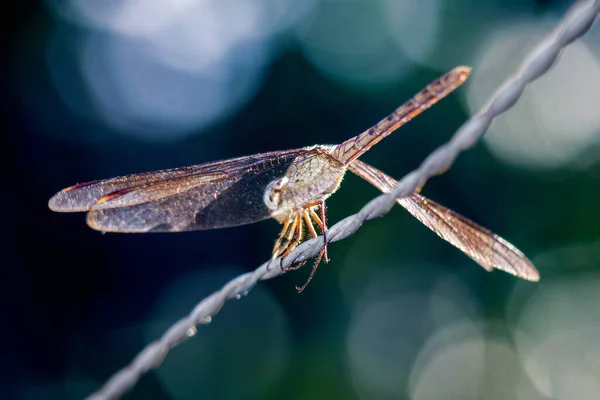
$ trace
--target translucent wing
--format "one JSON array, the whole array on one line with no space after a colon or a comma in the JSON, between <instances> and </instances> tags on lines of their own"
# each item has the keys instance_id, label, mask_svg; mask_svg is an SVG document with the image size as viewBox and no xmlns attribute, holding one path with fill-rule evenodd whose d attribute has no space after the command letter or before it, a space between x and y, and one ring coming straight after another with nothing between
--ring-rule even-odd
<instances>
[{"instance_id":1,"label":"translucent wing","mask_svg":"<svg viewBox=\"0 0 600 400\"><path fill-rule=\"evenodd\" d=\"M53 211L88 211L87 222L94 229L113 232L162 232L219 228L256 222L270 217L269 211L264 204L263 197L267 185L284 174L299 154L300 150L267 153L187 167L136 174L76 185L63 190L50 199L49 206Z\"/></svg>"},{"instance_id":2,"label":"translucent wing","mask_svg":"<svg viewBox=\"0 0 600 400\"><path fill-rule=\"evenodd\" d=\"M82 212L87 211L102 197L118 191L172 180L191 176L215 173L236 174L245 169L270 159L278 159L291 153L295 153L299 150L291 150L289 151L264 153L258 155L242 157L196 165L127 175L103 180L98 180L74 185L60 191L49 200L49 209L58 212Z\"/></svg>"},{"instance_id":3,"label":"translucent wing","mask_svg":"<svg viewBox=\"0 0 600 400\"><path fill-rule=\"evenodd\" d=\"M357 159L374 145L448 95L465 82L469 76L471 71L471 67L461 66L457 66L439 78L432 82L406 102L385 118L375 125L359 135L349 139L342 143L333 147L331 156L345 165Z\"/></svg>"},{"instance_id":4,"label":"translucent wing","mask_svg":"<svg viewBox=\"0 0 600 400\"><path fill-rule=\"evenodd\" d=\"M484 268L489 271L496 268L530 281L539 281L539 273L528 258L516 248L505 240L497 235L455 212L416 193L396 201L422 223L444 239L462 251ZM347 167L353 172L387 194L393 189L397 182L382 172L356 159Z\"/></svg>"}]
</instances>

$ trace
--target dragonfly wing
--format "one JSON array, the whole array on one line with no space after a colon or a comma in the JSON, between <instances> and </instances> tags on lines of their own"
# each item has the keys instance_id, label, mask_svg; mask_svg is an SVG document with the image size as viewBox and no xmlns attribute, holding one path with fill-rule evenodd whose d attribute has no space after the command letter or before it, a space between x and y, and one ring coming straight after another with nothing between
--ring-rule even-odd
<instances>
[{"instance_id":1,"label":"dragonfly wing","mask_svg":"<svg viewBox=\"0 0 600 400\"><path fill-rule=\"evenodd\" d=\"M90 207L87 217L87 222L93 229L112 232L165 232L220 228L256 222L270 217L270 212L264 203L263 197L267 185L274 180L283 176L299 154L299 150L267 153L192 167L185 173L167 171L169 179L164 179L164 170L135 176L147 175L146 183L140 184L144 179L132 179L128 187L122 188L96 198ZM91 193L105 192L107 187L113 188L123 184L119 177L111 180L95 182L85 186L76 187L58 194L73 199L70 204L74 204L81 199L87 200L93 197ZM83 204L76 204L79 208Z\"/></svg>"},{"instance_id":2,"label":"dragonfly wing","mask_svg":"<svg viewBox=\"0 0 600 400\"><path fill-rule=\"evenodd\" d=\"M515 247L501 237L457 213L445 207L418 194L413 194L397 201L422 223L448 242L458 248L488 271L496 268L530 281L539 281L539 274L529 259Z\"/></svg>"},{"instance_id":3,"label":"dragonfly wing","mask_svg":"<svg viewBox=\"0 0 600 400\"><path fill-rule=\"evenodd\" d=\"M49 201L49 208L54 211L59 212L81 212L88 211L96 202L100 198L104 196L117 191L144 185L151 183L189 175L193 173L194 167L183 167L175 169L156 171L117 177L109 179L92 181L74 185L64 189L53 196Z\"/></svg>"},{"instance_id":4,"label":"dragonfly wing","mask_svg":"<svg viewBox=\"0 0 600 400\"><path fill-rule=\"evenodd\" d=\"M253 164L265 159L271 159L279 157L284 157L288 154L297 152L297 149L288 151L264 153L252 156L248 156L190 166L133 174L102 180L97 180L74 185L60 191L49 200L49 209L58 212L86 212L102 197L123 190L195 175L208 174L219 172L233 174L245 168L251 168Z\"/></svg>"},{"instance_id":5,"label":"dragonfly wing","mask_svg":"<svg viewBox=\"0 0 600 400\"><path fill-rule=\"evenodd\" d=\"M455 212L416 193L396 201L422 223L444 239L462 251L485 269L489 271L496 268L530 281L539 281L539 273L528 258L510 243L497 235ZM389 193L397 183L394 179L373 167L358 160L356 160L349 165L349 169L385 193Z\"/></svg>"},{"instance_id":6,"label":"dragonfly wing","mask_svg":"<svg viewBox=\"0 0 600 400\"><path fill-rule=\"evenodd\" d=\"M197 176L181 178L166 182L171 187L166 191L165 182L158 182L109 195L99 199L88 213L87 222L93 229L115 232L165 232L221 228L251 223L270 218L270 211L266 206L263 199L267 184L283 176L296 157L295 152L275 157L261 158L250 164L245 164L242 169L229 169L225 177L221 172L212 172L209 177L203 176L195 183L190 184L180 190L174 189L173 185L182 187Z\"/></svg>"}]
</instances>

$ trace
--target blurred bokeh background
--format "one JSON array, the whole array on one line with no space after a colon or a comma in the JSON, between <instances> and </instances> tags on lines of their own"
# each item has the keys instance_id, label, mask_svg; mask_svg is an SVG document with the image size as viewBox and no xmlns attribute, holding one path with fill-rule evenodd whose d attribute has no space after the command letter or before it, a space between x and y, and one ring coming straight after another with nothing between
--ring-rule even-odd
<instances>
[{"instance_id":1,"label":"blurred bokeh background","mask_svg":"<svg viewBox=\"0 0 600 400\"><path fill-rule=\"evenodd\" d=\"M77 182L315 144L338 143L370 127L436 77L460 63L475 68L466 85L371 150L362 159L397 178L412 170L478 109L542 36L553 28L572 2L535 0L215 0L33 1L16 2L2 20L7 29L3 66L5 176L3 189L2 330L0 391L5 399L79 399L89 394L204 297L235 276L267 260L280 226L274 221L223 230L147 235L101 234L88 228L83 215L59 215L47 210L47 199L58 190ZM293 286L305 282L307 268L258 285L247 297L229 302L213 322L170 353L161 367L143 377L127 399L440 399L598 399L600 384L600 27L567 49L556 67L528 90L518 106L496 121L483 141L461 157L449 172L430 181L422 193L502 235L531 257L543 279L535 285L501 272L488 273L397 207L383 218L369 222L348 240L330 245L331 263L322 265L307 290L298 296ZM328 203L330 224L356 211L378 192L363 181L350 175Z\"/></svg>"}]
</instances>

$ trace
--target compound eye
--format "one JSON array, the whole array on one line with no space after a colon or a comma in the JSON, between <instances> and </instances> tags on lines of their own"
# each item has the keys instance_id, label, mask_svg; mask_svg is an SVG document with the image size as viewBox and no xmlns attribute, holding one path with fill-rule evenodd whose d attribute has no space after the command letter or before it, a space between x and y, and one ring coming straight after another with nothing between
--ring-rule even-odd
<instances>
[{"instance_id":1,"label":"compound eye","mask_svg":"<svg viewBox=\"0 0 600 400\"><path fill-rule=\"evenodd\" d=\"M282 179L277 179L279 180L272 181L267 187L265 191L263 200L268 209L272 210L276 210L279 206L281 201L281 188L284 183Z\"/></svg>"},{"instance_id":2,"label":"compound eye","mask_svg":"<svg viewBox=\"0 0 600 400\"><path fill-rule=\"evenodd\" d=\"M280 194L280 189L273 189L273 191L271 192L269 197L270 201L274 203L278 203L279 202Z\"/></svg>"}]
</instances>

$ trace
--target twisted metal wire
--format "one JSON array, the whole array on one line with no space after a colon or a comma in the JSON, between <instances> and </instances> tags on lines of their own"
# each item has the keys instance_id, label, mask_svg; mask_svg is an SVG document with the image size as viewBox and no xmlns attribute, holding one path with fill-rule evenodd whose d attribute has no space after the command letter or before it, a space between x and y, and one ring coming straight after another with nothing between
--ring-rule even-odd
<instances>
[{"instance_id":1,"label":"twisted metal wire","mask_svg":"<svg viewBox=\"0 0 600 400\"><path fill-rule=\"evenodd\" d=\"M425 159L419 167L404 177L398 184L393 192L381 195L367 203L359 212L344 219L332 226L328 231L326 237L327 243L342 240L352 235L364 222L384 215L394 206L396 198L407 196L420 187L430 178L447 171L460 152L472 147L482 136L495 118L508 110L517 102L527 85L547 72L560 56L563 48L587 32L600 11L600 0L579 0L568 12L555 30L542 40L523 62L519 68L491 97L487 104L458 130L449 142L439 147ZM121 396L136 383L142 374L159 365L171 349L195 334L197 325L209 323L214 315L219 312L228 299L244 297L258 281L277 277L289 266L313 257L319 253L326 243L322 235L303 243L292 251L287 257L266 262L253 271L239 276L229 282L221 289L202 300L189 315L176 323L157 340L151 343L127 366L111 377L104 386L87 398L91 400L113 399Z\"/></svg>"}]
</instances>

